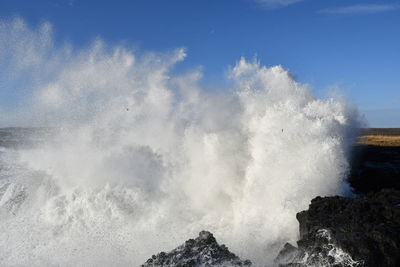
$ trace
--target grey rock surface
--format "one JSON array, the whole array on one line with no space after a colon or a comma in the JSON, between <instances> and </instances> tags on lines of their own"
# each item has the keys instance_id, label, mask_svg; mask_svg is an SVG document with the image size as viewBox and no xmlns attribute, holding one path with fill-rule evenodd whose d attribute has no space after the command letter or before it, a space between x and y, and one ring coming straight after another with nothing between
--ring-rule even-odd
<instances>
[{"instance_id":1,"label":"grey rock surface","mask_svg":"<svg viewBox=\"0 0 400 267\"><path fill-rule=\"evenodd\" d=\"M206 267L217 266L221 267L240 266L251 266L251 262L248 260L242 260L230 251L228 249L225 245L219 245L214 237L210 232L202 231L196 239L189 239L182 245L167 253L163 252L153 256L142 265L144 267L153 267L157 266L172 267Z\"/></svg>"}]
</instances>

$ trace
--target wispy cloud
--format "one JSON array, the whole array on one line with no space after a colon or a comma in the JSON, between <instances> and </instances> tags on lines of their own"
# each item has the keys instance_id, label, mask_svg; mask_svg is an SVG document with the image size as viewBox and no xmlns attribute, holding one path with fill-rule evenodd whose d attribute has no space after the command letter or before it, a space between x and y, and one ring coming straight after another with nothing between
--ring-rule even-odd
<instances>
[{"instance_id":1,"label":"wispy cloud","mask_svg":"<svg viewBox=\"0 0 400 267\"><path fill-rule=\"evenodd\" d=\"M255 0L256 2L265 8L272 9L272 8L276 8L285 7L289 5L303 1L305 0Z\"/></svg>"},{"instance_id":2,"label":"wispy cloud","mask_svg":"<svg viewBox=\"0 0 400 267\"><path fill-rule=\"evenodd\" d=\"M398 9L400 8L400 4L357 4L359 5L354 5L341 7L337 7L324 9L318 11L318 13L325 14L347 15L355 15L370 14L389 11L393 10Z\"/></svg>"}]
</instances>

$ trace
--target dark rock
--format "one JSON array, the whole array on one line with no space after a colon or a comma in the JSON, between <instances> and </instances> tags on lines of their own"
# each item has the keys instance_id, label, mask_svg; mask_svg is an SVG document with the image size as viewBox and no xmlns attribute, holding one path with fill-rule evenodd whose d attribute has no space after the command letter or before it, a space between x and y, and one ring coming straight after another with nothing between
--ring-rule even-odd
<instances>
[{"instance_id":1,"label":"dark rock","mask_svg":"<svg viewBox=\"0 0 400 267\"><path fill-rule=\"evenodd\" d=\"M225 245L219 245L214 237L210 232L202 231L196 239L189 239L182 245L176 248L168 253L162 252L157 255L154 255L141 266L145 267L162 266L176 267L215 266L225 267L232 266L251 266L251 262L247 260L242 261L239 257L229 251Z\"/></svg>"},{"instance_id":2,"label":"dark rock","mask_svg":"<svg viewBox=\"0 0 400 267\"><path fill-rule=\"evenodd\" d=\"M387 189L377 193L370 193L361 198L327 197L318 197L312 200L308 210L300 212L296 215L300 225L300 239L297 243L298 248L286 244L276 259L276 263L281 266L400 266L400 191Z\"/></svg>"}]
</instances>

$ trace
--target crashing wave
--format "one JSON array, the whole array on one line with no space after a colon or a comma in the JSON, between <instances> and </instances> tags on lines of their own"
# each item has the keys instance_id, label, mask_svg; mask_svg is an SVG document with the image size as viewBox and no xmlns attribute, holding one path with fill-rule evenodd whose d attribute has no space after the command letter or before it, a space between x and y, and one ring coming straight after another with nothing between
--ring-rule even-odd
<instances>
[{"instance_id":1,"label":"crashing wave","mask_svg":"<svg viewBox=\"0 0 400 267\"><path fill-rule=\"evenodd\" d=\"M207 228L241 257L250 258L256 265L271 263L283 240L296 240L297 224L294 215L307 207L310 200L317 195L345 194L348 189L343 182L348 169L347 152L352 139L356 113L347 104L336 98L317 99L308 86L298 83L283 66L266 67L255 61L240 60L229 72L232 89L205 90L198 84L202 74L197 71L181 74L171 70L187 56L183 48L170 53L139 55L128 48L120 46L110 47L100 40L85 49L54 45L50 25L46 24L38 29L31 29L20 19L0 24L0 45L7 56L9 64L1 69L4 84L14 88L23 78L30 97L23 109L0 113L0 122L54 126L56 133L39 146L19 149L17 162L22 174L8 177L9 182L22 184L29 198L15 217L0 222L0 240L9 240L0 244L0 264L5 265L138 265L155 252L176 247L178 241Z\"/></svg>"}]
</instances>

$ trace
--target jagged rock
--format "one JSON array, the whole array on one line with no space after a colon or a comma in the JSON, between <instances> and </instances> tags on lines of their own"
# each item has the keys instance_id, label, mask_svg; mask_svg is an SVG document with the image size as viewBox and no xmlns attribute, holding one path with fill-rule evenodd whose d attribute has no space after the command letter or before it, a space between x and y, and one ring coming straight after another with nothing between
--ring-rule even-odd
<instances>
[{"instance_id":1,"label":"jagged rock","mask_svg":"<svg viewBox=\"0 0 400 267\"><path fill-rule=\"evenodd\" d=\"M251 262L247 260L242 261L239 257L229 251L225 245L219 245L214 237L210 232L202 231L196 239L189 239L182 245L176 248L168 253L162 252L156 255L154 255L141 266L145 267L162 266L174 267L217 266L223 267L224 266L251 266Z\"/></svg>"},{"instance_id":2,"label":"jagged rock","mask_svg":"<svg viewBox=\"0 0 400 267\"><path fill-rule=\"evenodd\" d=\"M308 210L300 212L296 215L300 225L300 239L297 243L298 248L287 244L281 251L276 259L276 263L281 266L400 266L400 191L386 189L378 193L371 193L364 197L360 198L328 197L318 197L312 200Z\"/></svg>"}]
</instances>

